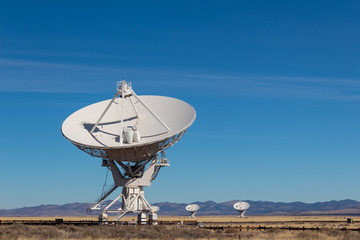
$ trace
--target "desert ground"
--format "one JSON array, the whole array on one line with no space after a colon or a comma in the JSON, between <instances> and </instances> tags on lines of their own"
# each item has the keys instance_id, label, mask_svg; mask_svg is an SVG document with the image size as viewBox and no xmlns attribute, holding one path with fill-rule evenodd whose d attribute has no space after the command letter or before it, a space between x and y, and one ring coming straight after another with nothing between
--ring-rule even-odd
<instances>
[{"instance_id":1,"label":"desert ground","mask_svg":"<svg viewBox=\"0 0 360 240\"><path fill-rule=\"evenodd\" d=\"M245 218L239 218L235 216L197 216L193 219L186 216L160 216L158 221L178 221L182 222L195 220L205 227L191 226L184 226L180 224L168 226L163 225L159 226L113 226L109 225L105 226L71 226L66 225L48 226L32 226L20 224L8 225L0 225L0 239L36 240L43 239L102 239L106 240L121 239L227 239L279 239L283 240L288 239L317 239L340 240L360 239L360 217L351 217L355 223L347 223L348 216L248 216ZM78 217L61 217L0 217L1 222L12 220L54 220L57 218L63 218L64 221L97 220L95 216ZM239 226L261 226L272 227L275 229L261 230L240 230ZM293 230L279 229L282 227L319 228L319 230L312 231L308 230ZM136 216L127 216L120 220L132 222L136 220ZM225 227L222 229L210 229L204 228L212 226Z\"/></svg>"}]
</instances>

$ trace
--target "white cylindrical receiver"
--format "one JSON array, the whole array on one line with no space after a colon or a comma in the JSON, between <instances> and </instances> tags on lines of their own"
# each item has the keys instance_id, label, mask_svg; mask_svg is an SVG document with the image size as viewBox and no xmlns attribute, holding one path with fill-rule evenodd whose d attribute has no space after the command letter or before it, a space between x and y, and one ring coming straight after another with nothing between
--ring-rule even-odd
<instances>
[{"instance_id":1,"label":"white cylindrical receiver","mask_svg":"<svg viewBox=\"0 0 360 240\"><path fill-rule=\"evenodd\" d=\"M127 141L125 142L131 144L133 141L134 131L132 129L128 128L124 130L124 137L125 139L123 140Z\"/></svg>"},{"instance_id":2,"label":"white cylindrical receiver","mask_svg":"<svg viewBox=\"0 0 360 240\"><path fill-rule=\"evenodd\" d=\"M135 130L133 133L133 142L139 142L141 140L141 136L138 130Z\"/></svg>"}]
</instances>

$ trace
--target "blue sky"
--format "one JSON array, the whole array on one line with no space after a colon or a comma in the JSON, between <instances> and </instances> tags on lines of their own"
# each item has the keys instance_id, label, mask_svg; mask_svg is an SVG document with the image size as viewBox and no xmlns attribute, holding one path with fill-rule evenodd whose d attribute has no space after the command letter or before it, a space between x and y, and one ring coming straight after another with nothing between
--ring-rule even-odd
<instances>
[{"instance_id":1,"label":"blue sky","mask_svg":"<svg viewBox=\"0 0 360 240\"><path fill-rule=\"evenodd\" d=\"M360 3L356 1L124 1L11 1L2 0L0 4L0 142L1 149L0 186L0 209L47 204L61 204L71 202L90 202L100 194L106 171L100 165L100 160L83 153L64 139L60 131L62 123L68 115L89 104L114 97L116 83L126 75L138 95L163 95L179 98L193 105L197 112L197 119L182 140L166 153L172 165L163 169L151 187L146 189L146 197L150 202L169 201L176 202L244 200L316 202L349 198L360 201L359 183L360 107L360 31Z\"/></svg>"}]
</instances>

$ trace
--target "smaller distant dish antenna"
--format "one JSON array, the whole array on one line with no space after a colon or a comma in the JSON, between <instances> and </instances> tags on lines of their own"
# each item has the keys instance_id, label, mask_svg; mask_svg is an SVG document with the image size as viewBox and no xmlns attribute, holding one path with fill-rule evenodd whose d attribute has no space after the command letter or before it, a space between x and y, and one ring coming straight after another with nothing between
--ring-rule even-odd
<instances>
[{"instance_id":1,"label":"smaller distant dish antenna","mask_svg":"<svg viewBox=\"0 0 360 240\"><path fill-rule=\"evenodd\" d=\"M200 208L199 205L195 204L189 204L191 205L187 205L185 209L191 214L190 217L193 218L195 217L195 214L199 209Z\"/></svg>"},{"instance_id":2,"label":"smaller distant dish antenna","mask_svg":"<svg viewBox=\"0 0 360 240\"><path fill-rule=\"evenodd\" d=\"M160 207L156 206L152 206L151 208L151 212L155 213L159 211Z\"/></svg>"},{"instance_id":3,"label":"smaller distant dish antenna","mask_svg":"<svg viewBox=\"0 0 360 240\"><path fill-rule=\"evenodd\" d=\"M238 210L240 215L239 216L240 218L244 218L244 215L246 211L250 206L250 204L246 202L238 202L233 205L234 209Z\"/></svg>"},{"instance_id":4,"label":"smaller distant dish antenna","mask_svg":"<svg viewBox=\"0 0 360 240\"><path fill-rule=\"evenodd\" d=\"M158 224L158 217L157 212L158 212L160 208L157 206L151 206L150 212L149 215L149 220L151 224L156 225Z\"/></svg>"}]
</instances>

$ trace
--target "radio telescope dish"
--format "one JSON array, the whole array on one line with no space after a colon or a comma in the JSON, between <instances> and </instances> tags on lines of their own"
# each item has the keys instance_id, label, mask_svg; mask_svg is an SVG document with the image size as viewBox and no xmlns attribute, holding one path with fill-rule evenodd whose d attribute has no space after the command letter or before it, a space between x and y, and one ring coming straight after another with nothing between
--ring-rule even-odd
<instances>
[{"instance_id":1,"label":"radio telescope dish","mask_svg":"<svg viewBox=\"0 0 360 240\"><path fill-rule=\"evenodd\" d=\"M160 208L157 206L152 206L151 208L151 212L149 214L149 220L152 224L156 225L159 223L157 222L158 220L157 212L158 212Z\"/></svg>"},{"instance_id":2,"label":"radio telescope dish","mask_svg":"<svg viewBox=\"0 0 360 240\"><path fill-rule=\"evenodd\" d=\"M244 215L246 211L250 206L250 204L246 202L238 202L233 205L234 209L238 210L240 214L239 217L244 218Z\"/></svg>"},{"instance_id":3,"label":"radio telescope dish","mask_svg":"<svg viewBox=\"0 0 360 240\"><path fill-rule=\"evenodd\" d=\"M126 85L124 90L125 98L115 96L113 99L96 103L83 108L70 115L64 122L62 126L63 136L80 149L95 157L100 157L119 162L123 161L132 162L147 160L151 156L170 147L177 142L191 125L195 119L196 114L194 109L188 104L180 100L174 98L159 96L138 96L133 92L132 88Z\"/></svg>"},{"instance_id":4,"label":"radio telescope dish","mask_svg":"<svg viewBox=\"0 0 360 240\"><path fill-rule=\"evenodd\" d=\"M102 166L106 167L111 170L115 184L104 190L102 195L91 205L90 210L102 210L103 217L110 213L118 213L117 221L126 214L133 212L139 213L139 219L143 221L144 215L152 211L152 207L146 200L144 196L143 187L150 186L152 181L156 178L160 169L170 165L169 161L165 156L165 150L178 142L186 131L194 122L196 115L194 108L187 103L175 98L160 96L137 96L129 82L123 81L117 83L117 90L113 98L87 106L70 115L63 123L61 130L64 137L81 150L91 155L102 159ZM106 206L102 204L106 198L120 186L123 187L122 192L113 202ZM115 211L108 210L120 197L122 201L122 207Z\"/></svg>"},{"instance_id":5,"label":"radio telescope dish","mask_svg":"<svg viewBox=\"0 0 360 240\"><path fill-rule=\"evenodd\" d=\"M199 205L195 204L189 204L191 205L187 205L185 209L191 214L190 217L193 218L195 217L195 214L199 209L200 208Z\"/></svg>"},{"instance_id":6,"label":"radio telescope dish","mask_svg":"<svg viewBox=\"0 0 360 240\"><path fill-rule=\"evenodd\" d=\"M160 209L160 207L156 206L152 206L151 208L151 212L154 212L155 213L159 211Z\"/></svg>"}]
</instances>

